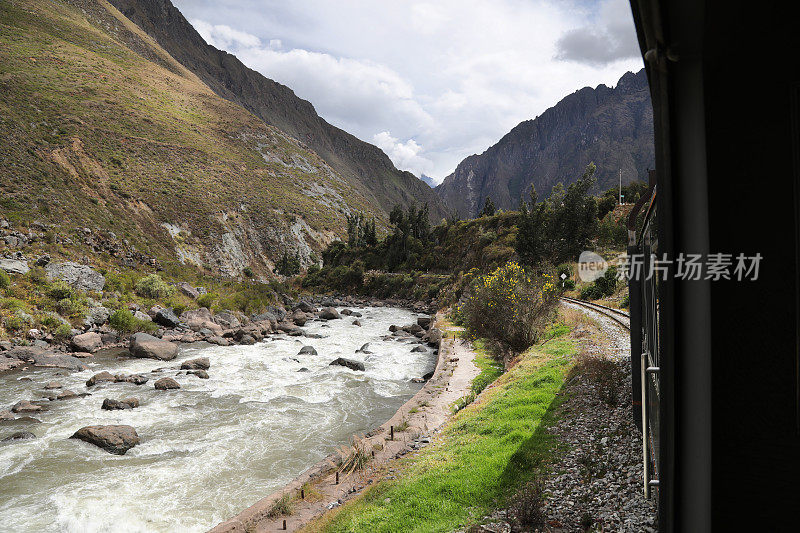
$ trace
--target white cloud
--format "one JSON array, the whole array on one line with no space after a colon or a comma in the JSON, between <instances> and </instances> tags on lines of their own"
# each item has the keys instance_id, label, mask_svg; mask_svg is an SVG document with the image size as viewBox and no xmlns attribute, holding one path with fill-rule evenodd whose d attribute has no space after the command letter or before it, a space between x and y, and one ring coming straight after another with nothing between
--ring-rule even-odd
<instances>
[{"instance_id":1,"label":"white cloud","mask_svg":"<svg viewBox=\"0 0 800 533\"><path fill-rule=\"evenodd\" d=\"M612 85L627 71L641 69L632 20L626 0L602 0L593 4L582 0L493 0L450 0L395 2L320 0L242 0L222 3L209 0L174 0L208 42L237 55L247 65L292 88L297 95L310 101L324 119L385 150L398 167L425 173L440 181L467 155L482 152L520 122L538 115L568 94L585 86ZM590 35L589 43L575 37Z\"/></svg>"},{"instance_id":2,"label":"white cloud","mask_svg":"<svg viewBox=\"0 0 800 533\"><path fill-rule=\"evenodd\" d=\"M410 171L418 176L429 173L434 163L421 155L422 151L422 147L413 139L409 139L405 143L394 137L387 130L374 135L372 142L384 151L392 160L399 169Z\"/></svg>"}]
</instances>

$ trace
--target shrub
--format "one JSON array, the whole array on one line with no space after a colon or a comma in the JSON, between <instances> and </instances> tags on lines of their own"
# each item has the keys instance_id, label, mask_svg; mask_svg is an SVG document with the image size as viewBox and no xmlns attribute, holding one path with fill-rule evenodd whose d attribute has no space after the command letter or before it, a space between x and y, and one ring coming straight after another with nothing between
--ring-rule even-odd
<instances>
[{"instance_id":1,"label":"shrub","mask_svg":"<svg viewBox=\"0 0 800 533\"><path fill-rule=\"evenodd\" d=\"M200 296L197 300L198 305L201 307L205 307L209 309L213 306L214 302L218 299L218 294L210 292Z\"/></svg>"},{"instance_id":2,"label":"shrub","mask_svg":"<svg viewBox=\"0 0 800 533\"><path fill-rule=\"evenodd\" d=\"M570 279L565 279L563 282L563 286L564 290L574 290L575 288L575 284L574 280Z\"/></svg>"},{"instance_id":3,"label":"shrub","mask_svg":"<svg viewBox=\"0 0 800 533\"><path fill-rule=\"evenodd\" d=\"M62 324L57 327L53 333L54 337L59 340L64 340L70 337L72 329L68 324Z\"/></svg>"},{"instance_id":4,"label":"shrub","mask_svg":"<svg viewBox=\"0 0 800 533\"><path fill-rule=\"evenodd\" d=\"M253 278L255 275L251 267L249 266L248 266L244 268L242 272L245 276L249 278Z\"/></svg>"},{"instance_id":5,"label":"shrub","mask_svg":"<svg viewBox=\"0 0 800 533\"><path fill-rule=\"evenodd\" d=\"M10 331L19 332L25 328L26 324L25 320L21 317L17 316L5 318L5 328Z\"/></svg>"},{"instance_id":6,"label":"shrub","mask_svg":"<svg viewBox=\"0 0 800 533\"><path fill-rule=\"evenodd\" d=\"M172 297L175 293L175 287L166 283L158 274L151 274L141 279L136 283L135 290L136 294L145 298L149 298L157 300L161 300Z\"/></svg>"},{"instance_id":7,"label":"shrub","mask_svg":"<svg viewBox=\"0 0 800 533\"><path fill-rule=\"evenodd\" d=\"M476 279L471 286L472 295L457 310L463 322L475 336L487 338L500 344L502 349L520 353L535 343L555 308L558 300L558 289L551 274L537 275L526 270L516 262L509 262L491 273Z\"/></svg>"},{"instance_id":8,"label":"shrub","mask_svg":"<svg viewBox=\"0 0 800 533\"><path fill-rule=\"evenodd\" d=\"M47 283L48 279L46 272L43 267L34 267L28 272L28 276L31 281L35 284L39 285Z\"/></svg>"},{"instance_id":9,"label":"shrub","mask_svg":"<svg viewBox=\"0 0 800 533\"><path fill-rule=\"evenodd\" d=\"M61 281L57 281L49 287L47 291L47 295L54 300L58 302L65 299L69 299L74 296L74 291L70 286L65 283Z\"/></svg>"},{"instance_id":10,"label":"shrub","mask_svg":"<svg viewBox=\"0 0 800 533\"><path fill-rule=\"evenodd\" d=\"M594 386L600 400L610 407L615 407L619 405L620 395L624 387L627 378L627 374L621 364L604 357L583 354L578 357L571 376L582 375Z\"/></svg>"},{"instance_id":11,"label":"shrub","mask_svg":"<svg viewBox=\"0 0 800 533\"><path fill-rule=\"evenodd\" d=\"M9 287L11 282L9 275L4 271L0 269L0 289L5 289Z\"/></svg>"},{"instance_id":12,"label":"shrub","mask_svg":"<svg viewBox=\"0 0 800 533\"><path fill-rule=\"evenodd\" d=\"M539 478L527 483L515 497L508 513L515 520L519 526L531 531L543 527L545 522L544 501L544 485L541 479Z\"/></svg>"},{"instance_id":13,"label":"shrub","mask_svg":"<svg viewBox=\"0 0 800 533\"><path fill-rule=\"evenodd\" d=\"M566 279L571 279L573 271L571 265L567 263L563 263L557 266L557 275L560 280L562 274L566 275Z\"/></svg>"},{"instance_id":14,"label":"shrub","mask_svg":"<svg viewBox=\"0 0 800 533\"><path fill-rule=\"evenodd\" d=\"M128 309L120 309L112 313L109 319L109 323L112 328L122 333L132 333L140 331L151 331L156 329L156 326L151 322L144 320L137 319Z\"/></svg>"}]
</instances>

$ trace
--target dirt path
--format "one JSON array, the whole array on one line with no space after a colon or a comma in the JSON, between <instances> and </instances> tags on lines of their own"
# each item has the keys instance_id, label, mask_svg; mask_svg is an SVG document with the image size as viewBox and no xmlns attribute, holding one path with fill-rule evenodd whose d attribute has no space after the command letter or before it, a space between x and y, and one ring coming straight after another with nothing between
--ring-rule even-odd
<instances>
[{"instance_id":1,"label":"dirt path","mask_svg":"<svg viewBox=\"0 0 800 533\"><path fill-rule=\"evenodd\" d=\"M472 381L481 372L474 363L475 354L468 342L454 339L454 335L460 328L444 326L444 316L437 316L436 324L443 332L437 365L432 377L417 394L404 404L390 420L363 437L359 444L368 456L367 468L347 476L341 472L338 485L333 461L340 457L330 456L309 469L283 488L261 500L235 517L215 527L210 533L237 532L257 533L279 531L289 531L298 531L311 521L359 494L367 487L385 478L392 478L396 459L430 444L436 437L437 430L452 416L451 406L454 402L470 393ZM291 499L292 514L277 516L270 512L281 498Z\"/></svg>"}]
</instances>

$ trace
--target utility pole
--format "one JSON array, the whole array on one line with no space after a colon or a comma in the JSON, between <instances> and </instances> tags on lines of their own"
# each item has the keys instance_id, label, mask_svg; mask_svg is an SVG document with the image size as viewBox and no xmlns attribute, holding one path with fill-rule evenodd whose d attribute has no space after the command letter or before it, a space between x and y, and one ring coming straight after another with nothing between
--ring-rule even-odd
<instances>
[{"instance_id":1,"label":"utility pole","mask_svg":"<svg viewBox=\"0 0 800 533\"><path fill-rule=\"evenodd\" d=\"M619 170L619 204L622 205L622 191L621 172L621 167Z\"/></svg>"}]
</instances>

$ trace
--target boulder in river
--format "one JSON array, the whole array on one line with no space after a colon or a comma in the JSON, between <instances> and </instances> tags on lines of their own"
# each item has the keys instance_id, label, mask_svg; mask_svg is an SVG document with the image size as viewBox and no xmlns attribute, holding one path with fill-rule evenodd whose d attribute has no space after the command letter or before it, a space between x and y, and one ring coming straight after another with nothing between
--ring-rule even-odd
<instances>
[{"instance_id":1,"label":"boulder in river","mask_svg":"<svg viewBox=\"0 0 800 533\"><path fill-rule=\"evenodd\" d=\"M316 311L315 307L307 301L301 299L295 307L295 310L298 310L304 313L312 313Z\"/></svg>"},{"instance_id":2,"label":"boulder in river","mask_svg":"<svg viewBox=\"0 0 800 533\"><path fill-rule=\"evenodd\" d=\"M357 319L355 319L354 321L353 319L352 325L356 326L361 327L362 325L361 321Z\"/></svg>"},{"instance_id":3,"label":"boulder in river","mask_svg":"<svg viewBox=\"0 0 800 533\"><path fill-rule=\"evenodd\" d=\"M231 343L229 339L219 336L214 336L207 339L207 342L218 345L219 346L230 346Z\"/></svg>"},{"instance_id":4,"label":"boulder in river","mask_svg":"<svg viewBox=\"0 0 800 533\"><path fill-rule=\"evenodd\" d=\"M36 435L30 432L26 431L20 431L14 433L7 437L3 438L1 442L6 442L18 440L26 440L35 439Z\"/></svg>"},{"instance_id":5,"label":"boulder in river","mask_svg":"<svg viewBox=\"0 0 800 533\"><path fill-rule=\"evenodd\" d=\"M181 365L181 370L198 370L196 369L208 370L210 367L210 361L208 357L203 357L185 361Z\"/></svg>"},{"instance_id":6,"label":"boulder in river","mask_svg":"<svg viewBox=\"0 0 800 533\"><path fill-rule=\"evenodd\" d=\"M417 346L410 351L413 353L423 353L427 352L427 349L423 346L419 345Z\"/></svg>"},{"instance_id":7,"label":"boulder in river","mask_svg":"<svg viewBox=\"0 0 800 533\"><path fill-rule=\"evenodd\" d=\"M131 383L137 385L142 385L148 382L148 378L140 374L135 374L127 375L121 374L115 376L115 382L124 382Z\"/></svg>"},{"instance_id":8,"label":"boulder in river","mask_svg":"<svg viewBox=\"0 0 800 533\"><path fill-rule=\"evenodd\" d=\"M12 358L31 363L39 367L50 367L63 368L75 371L85 370L88 367L78 359L73 356L52 351L41 347L33 346L18 346L2 353L7 358Z\"/></svg>"},{"instance_id":9,"label":"boulder in river","mask_svg":"<svg viewBox=\"0 0 800 533\"><path fill-rule=\"evenodd\" d=\"M207 308L204 307L199 309L183 311L179 319L194 331L198 332L204 329L208 329L215 335L221 335L223 331L223 327L214 322L212 314Z\"/></svg>"},{"instance_id":10,"label":"boulder in river","mask_svg":"<svg viewBox=\"0 0 800 533\"><path fill-rule=\"evenodd\" d=\"M139 332L135 334L131 337L129 349L132 356L139 358L149 358L163 360L173 360L177 355L178 351L178 347L173 343L159 339L148 334Z\"/></svg>"},{"instance_id":11,"label":"boulder in river","mask_svg":"<svg viewBox=\"0 0 800 533\"><path fill-rule=\"evenodd\" d=\"M78 439L95 445L103 449L112 454L123 455L130 449L140 443L140 439L134 428L127 425L96 425L83 427L73 434L70 438Z\"/></svg>"},{"instance_id":12,"label":"boulder in river","mask_svg":"<svg viewBox=\"0 0 800 533\"><path fill-rule=\"evenodd\" d=\"M30 413L42 411L43 407L26 400L21 400L12 407L11 411L15 413Z\"/></svg>"},{"instance_id":13,"label":"boulder in river","mask_svg":"<svg viewBox=\"0 0 800 533\"><path fill-rule=\"evenodd\" d=\"M91 387L101 382L116 382L116 377L108 372L104 371L93 375L86 383L86 387Z\"/></svg>"},{"instance_id":14,"label":"boulder in river","mask_svg":"<svg viewBox=\"0 0 800 533\"><path fill-rule=\"evenodd\" d=\"M153 321L158 324L168 328L174 328L180 326L180 320L171 308L162 308L156 312Z\"/></svg>"},{"instance_id":15,"label":"boulder in river","mask_svg":"<svg viewBox=\"0 0 800 533\"><path fill-rule=\"evenodd\" d=\"M345 358L340 357L330 363L329 366L335 366L333 365L343 366L352 370L357 371L365 371L365 367L364 363L357 361Z\"/></svg>"},{"instance_id":16,"label":"boulder in river","mask_svg":"<svg viewBox=\"0 0 800 533\"><path fill-rule=\"evenodd\" d=\"M100 334L95 332L88 332L74 336L71 341L71 347L74 351L91 353L99 349L102 345L102 338Z\"/></svg>"},{"instance_id":17,"label":"boulder in river","mask_svg":"<svg viewBox=\"0 0 800 533\"><path fill-rule=\"evenodd\" d=\"M78 397L81 396L72 391L67 389L59 393L56 397L57 400L62 400L73 399Z\"/></svg>"},{"instance_id":18,"label":"boulder in river","mask_svg":"<svg viewBox=\"0 0 800 533\"><path fill-rule=\"evenodd\" d=\"M154 384L155 390L160 390L179 389L180 385L172 378L168 377L165 377L158 380Z\"/></svg>"},{"instance_id":19,"label":"boulder in river","mask_svg":"<svg viewBox=\"0 0 800 533\"><path fill-rule=\"evenodd\" d=\"M62 263L49 263L45 268L46 274L52 279L57 279L63 281L75 289L85 291L102 291L105 284L105 279L103 275L87 266L72 262L64 262Z\"/></svg>"},{"instance_id":20,"label":"boulder in river","mask_svg":"<svg viewBox=\"0 0 800 533\"><path fill-rule=\"evenodd\" d=\"M243 345L252 345L256 344L256 340L253 336L249 334L245 334L240 338L239 343Z\"/></svg>"},{"instance_id":21,"label":"boulder in river","mask_svg":"<svg viewBox=\"0 0 800 533\"><path fill-rule=\"evenodd\" d=\"M307 320L306 314L300 310L296 310L292 315L291 319L293 323L297 326L304 326Z\"/></svg>"},{"instance_id":22,"label":"boulder in river","mask_svg":"<svg viewBox=\"0 0 800 533\"><path fill-rule=\"evenodd\" d=\"M14 420L15 418L14 414L11 411L7 410L3 410L1 411L0 412L0 421L7 420Z\"/></svg>"},{"instance_id":23,"label":"boulder in river","mask_svg":"<svg viewBox=\"0 0 800 533\"><path fill-rule=\"evenodd\" d=\"M311 346L303 346L298 353L298 355L310 354L311 355L318 355L317 351Z\"/></svg>"},{"instance_id":24,"label":"boulder in river","mask_svg":"<svg viewBox=\"0 0 800 533\"><path fill-rule=\"evenodd\" d=\"M48 390L59 389L63 387L61 383L54 381L49 381L44 387L45 390Z\"/></svg>"},{"instance_id":25,"label":"boulder in river","mask_svg":"<svg viewBox=\"0 0 800 533\"><path fill-rule=\"evenodd\" d=\"M104 410L124 410L139 407L140 403L137 398L128 398L120 400L106 398L103 402L101 408Z\"/></svg>"},{"instance_id":26,"label":"boulder in river","mask_svg":"<svg viewBox=\"0 0 800 533\"><path fill-rule=\"evenodd\" d=\"M341 319L340 313L333 307L324 307L320 312L320 318L327 320Z\"/></svg>"},{"instance_id":27,"label":"boulder in river","mask_svg":"<svg viewBox=\"0 0 800 533\"><path fill-rule=\"evenodd\" d=\"M199 378L202 379L209 379L209 375L205 370L199 369L197 370L191 370L187 372L187 374L194 375Z\"/></svg>"},{"instance_id":28,"label":"boulder in river","mask_svg":"<svg viewBox=\"0 0 800 533\"><path fill-rule=\"evenodd\" d=\"M417 318L417 324L421 327L426 330L430 327L431 323L432 320L430 316L422 316Z\"/></svg>"}]
</instances>

